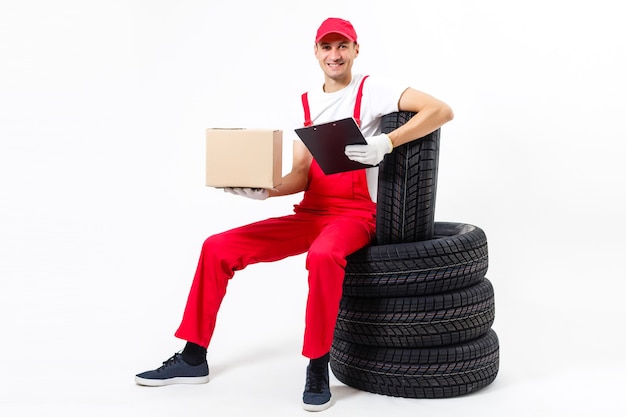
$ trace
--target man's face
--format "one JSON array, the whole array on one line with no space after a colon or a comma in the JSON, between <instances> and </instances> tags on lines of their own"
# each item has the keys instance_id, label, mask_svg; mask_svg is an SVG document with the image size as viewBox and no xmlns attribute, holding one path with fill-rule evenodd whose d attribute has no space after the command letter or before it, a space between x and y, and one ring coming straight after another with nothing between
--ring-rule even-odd
<instances>
[{"instance_id":1,"label":"man's face","mask_svg":"<svg viewBox=\"0 0 626 417\"><path fill-rule=\"evenodd\" d=\"M351 78L351 71L354 59L358 56L359 45L341 35L332 33L326 36L319 41L315 46L315 54L323 71L328 78L338 81L346 79L346 77Z\"/></svg>"}]
</instances>

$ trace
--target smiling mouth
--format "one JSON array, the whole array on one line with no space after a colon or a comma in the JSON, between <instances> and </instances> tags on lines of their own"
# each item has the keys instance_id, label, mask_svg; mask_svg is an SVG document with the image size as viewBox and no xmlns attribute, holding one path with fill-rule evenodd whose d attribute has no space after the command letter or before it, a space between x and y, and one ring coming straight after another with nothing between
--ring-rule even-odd
<instances>
[{"instance_id":1,"label":"smiling mouth","mask_svg":"<svg viewBox=\"0 0 626 417\"><path fill-rule=\"evenodd\" d=\"M344 64L342 63L327 63L327 66L336 68Z\"/></svg>"}]
</instances>

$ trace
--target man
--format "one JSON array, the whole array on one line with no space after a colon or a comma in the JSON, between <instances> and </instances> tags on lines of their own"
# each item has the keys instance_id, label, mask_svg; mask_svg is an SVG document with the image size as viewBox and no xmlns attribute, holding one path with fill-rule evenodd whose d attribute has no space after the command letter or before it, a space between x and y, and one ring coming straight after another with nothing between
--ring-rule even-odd
<instances>
[{"instance_id":1,"label":"man","mask_svg":"<svg viewBox=\"0 0 626 417\"><path fill-rule=\"evenodd\" d=\"M305 191L302 201L294 207L294 213L286 216L264 220L209 237L204 243L181 323L174 336L187 341L183 350L164 362L160 368L136 375L136 384L158 386L180 383L207 383L209 374L206 353L215 327L216 317L228 283L236 271L253 263L274 261L307 252L306 265L308 272L309 291L305 316L305 328L302 354L309 359L302 405L307 411L322 411L331 405L329 382L329 356L339 305L347 256L370 243L375 235L377 164L396 147L434 131L453 117L451 109L444 103L422 92L385 79L352 74L352 66L360 51L356 33L351 23L340 18L328 18L318 29L314 47L315 55L324 74L324 84L302 95L302 125L318 124L353 116L359 123L368 144L347 146L344 151L349 158L373 167L326 176L301 141L294 142L292 171L284 177L280 186L273 190L242 188L226 189L231 193L259 200ZM389 134L380 134L381 116L397 111L408 111L417 113L407 123Z\"/></svg>"}]
</instances>

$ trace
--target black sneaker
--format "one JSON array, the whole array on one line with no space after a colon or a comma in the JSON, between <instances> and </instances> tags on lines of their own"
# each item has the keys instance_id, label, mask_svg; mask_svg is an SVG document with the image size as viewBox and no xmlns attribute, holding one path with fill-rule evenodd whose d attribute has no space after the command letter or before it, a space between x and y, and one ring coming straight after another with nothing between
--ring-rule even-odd
<instances>
[{"instance_id":1,"label":"black sneaker","mask_svg":"<svg viewBox=\"0 0 626 417\"><path fill-rule=\"evenodd\" d=\"M141 373L135 376L135 381L138 385L149 386L163 386L173 384L196 384L207 383L209 380L209 369L206 361L200 365L194 366L188 364L183 360L181 352L176 354L164 362L162 366L157 369Z\"/></svg>"},{"instance_id":2,"label":"black sneaker","mask_svg":"<svg viewBox=\"0 0 626 417\"><path fill-rule=\"evenodd\" d=\"M307 411L322 411L330 407L331 403L331 395L329 385L329 374L328 365L321 367L315 367L310 364L307 366L306 383L303 395L303 408Z\"/></svg>"}]
</instances>

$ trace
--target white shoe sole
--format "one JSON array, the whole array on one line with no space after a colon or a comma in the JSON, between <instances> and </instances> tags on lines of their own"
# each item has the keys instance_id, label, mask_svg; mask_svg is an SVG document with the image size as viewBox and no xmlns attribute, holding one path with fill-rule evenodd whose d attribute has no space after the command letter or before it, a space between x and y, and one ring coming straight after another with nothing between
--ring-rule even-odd
<instances>
[{"instance_id":1,"label":"white shoe sole","mask_svg":"<svg viewBox=\"0 0 626 417\"><path fill-rule=\"evenodd\" d=\"M171 385L176 384L203 384L209 382L209 376L195 377L180 377L165 379L148 379L135 376L135 381L137 385L154 387Z\"/></svg>"},{"instance_id":2,"label":"white shoe sole","mask_svg":"<svg viewBox=\"0 0 626 417\"><path fill-rule=\"evenodd\" d=\"M316 412L323 411L329 408L332 404L332 397L329 401L323 404L318 405L308 404L303 402L303 409L306 411L312 412Z\"/></svg>"}]
</instances>

